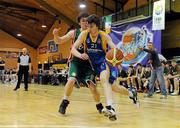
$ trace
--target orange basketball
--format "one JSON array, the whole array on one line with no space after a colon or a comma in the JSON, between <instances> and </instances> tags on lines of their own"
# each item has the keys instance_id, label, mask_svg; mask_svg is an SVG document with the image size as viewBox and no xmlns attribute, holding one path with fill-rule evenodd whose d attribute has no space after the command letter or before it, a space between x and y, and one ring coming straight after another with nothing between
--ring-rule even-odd
<instances>
[{"instance_id":1,"label":"orange basketball","mask_svg":"<svg viewBox=\"0 0 180 128\"><path fill-rule=\"evenodd\" d=\"M121 64L123 60L124 56L123 57L123 52L120 50L116 48L112 48L114 49L110 49L106 54L106 59L107 63L108 63L113 66L116 66Z\"/></svg>"}]
</instances>

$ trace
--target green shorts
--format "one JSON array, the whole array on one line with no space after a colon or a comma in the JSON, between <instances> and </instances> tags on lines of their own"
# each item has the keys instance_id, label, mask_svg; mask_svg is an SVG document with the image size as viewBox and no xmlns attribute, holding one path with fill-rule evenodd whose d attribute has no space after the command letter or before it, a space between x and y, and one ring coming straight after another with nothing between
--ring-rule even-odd
<instances>
[{"instance_id":1,"label":"green shorts","mask_svg":"<svg viewBox=\"0 0 180 128\"><path fill-rule=\"evenodd\" d=\"M91 82L94 84L95 84L95 78L94 73L88 61L79 60L75 59L73 59L70 63L69 71L68 76L68 78L76 78L77 84L83 84L88 87L90 81Z\"/></svg>"}]
</instances>

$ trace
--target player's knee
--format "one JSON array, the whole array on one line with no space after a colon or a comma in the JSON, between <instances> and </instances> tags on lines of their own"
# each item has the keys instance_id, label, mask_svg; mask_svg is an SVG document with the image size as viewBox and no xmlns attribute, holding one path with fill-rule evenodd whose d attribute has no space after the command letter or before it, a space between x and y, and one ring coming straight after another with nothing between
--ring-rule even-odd
<instances>
[{"instance_id":1,"label":"player's knee","mask_svg":"<svg viewBox=\"0 0 180 128\"><path fill-rule=\"evenodd\" d=\"M100 82L103 83L107 82L108 80L106 76L102 76L101 78L100 76Z\"/></svg>"},{"instance_id":2,"label":"player's knee","mask_svg":"<svg viewBox=\"0 0 180 128\"><path fill-rule=\"evenodd\" d=\"M73 84L77 81L76 80L75 78L70 78L72 79L68 79L69 86L70 85L75 85Z\"/></svg>"},{"instance_id":3,"label":"player's knee","mask_svg":"<svg viewBox=\"0 0 180 128\"><path fill-rule=\"evenodd\" d=\"M174 82L178 81L178 79L176 78L174 78Z\"/></svg>"},{"instance_id":4,"label":"player's knee","mask_svg":"<svg viewBox=\"0 0 180 128\"><path fill-rule=\"evenodd\" d=\"M108 80L109 76L107 71L106 70L102 72L100 76L100 82L103 83L108 82Z\"/></svg>"}]
</instances>

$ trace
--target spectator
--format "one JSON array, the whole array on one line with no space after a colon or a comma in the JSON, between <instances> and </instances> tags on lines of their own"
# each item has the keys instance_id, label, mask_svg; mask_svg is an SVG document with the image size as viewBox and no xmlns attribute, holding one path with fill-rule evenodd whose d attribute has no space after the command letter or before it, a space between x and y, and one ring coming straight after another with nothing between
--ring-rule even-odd
<instances>
[{"instance_id":1,"label":"spectator","mask_svg":"<svg viewBox=\"0 0 180 128\"><path fill-rule=\"evenodd\" d=\"M144 70L143 77L142 78L143 86L145 89L145 91L146 93L149 87L149 83L151 74L151 69L148 65Z\"/></svg>"},{"instance_id":2,"label":"spectator","mask_svg":"<svg viewBox=\"0 0 180 128\"><path fill-rule=\"evenodd\" d=\"M167 92L168 93L170 93L170 82L168 78L168 76L170 73L170 69L169 62L167 62L163 61L162 64L162 65L164 69L164 76L165 84Z\"/></svg>"},{"instance_id":3,"label":"spectator","mask_svg":"<svg viewBox=\"0 0 180 128\"><path fill-rule=\"evenodd\" d=\"M139 62L137 65L136 71L136 75L135 75L137 79L138 84L137 89L138 87L138 92L143 92L144 88L143 90L142 82L142 78L144 73L144 68Z\"/></svg>"},{"instance_id":4,"label":"spectator","mask_svg":"<svg viewBox=\"0 0 180 128\"><path fill-rule=\"evenodd\" d=\"M171 64L172 64L171 74L168 76L168 78L173 80L174 84L174 88L175 88L173 93L170 94L173 96L175 96L179 94L179 87L180 73L180 69L177 63L175 63L177 62L173 60Z\"/></svg>"},{"instance_id":5,"label":"spectator","mask_svg":"<svg viewBox=\"0 0 180 128\"><path fill-rule=\"evenodd\" d=\"M128 69L128 74L127 72L128 76L127 79L127 83L129 87L133 87L131 86L137 87L136 84L137 86L135 79L136 79L135 72L133 65L130 65Z\"/></svg>"},{"instance_id":6,"label":"spectator","mask_svg":"<svg viewBox=\"0 0 180 128\"><path fill-rule=\"evenodd\" d=\"M5 62L6 61L2 60L2 57L0 57L0 79L2 82L3 84L4 80L4 74L5 66Z\"/></svg>"},{"instance_id":7,"label":"spectator","mask_svg":"<svg viewBox=\"0 0 180 128\"><path fill-rule=\"evenodd\" d=\"M12 84L16 83L17 79L17 74L16 69L10 69L10 81Z\"/></svg>"},{"instance_id":8,"label":"spectator","mask_svg":"<svg viewBox=\"0 0 180 128\"><path fill-rule=\"evenodd\" d=\"M149 53L150 61L151 67L152 65L152 70L150 82L149 87L148 94L144 96L147 97L152 97L154 93L154 88L156 79L158 79L158 81L159 81L162 94L163 95L159 98L162 99L167 99L167 93L165 85L165 82L163 74L163 68L159 59L157 50L154 47L152 42L149 42L147 46L149 48L147 49L143 48L139 48L142 50Z\"/></svg>"},{"instance_id":9,"label":"spectator","mask_svg":"<svg viewBox=\"0 0 180 128\"><path fill-rule=\"evenodd\" d=\"M124 71L121 65L118 66L119 71L118 82L118 84L122 85L127 88L128 88L127 83L127 74L125 70Z\"/></svg>"},{"instance_id":10,"label":"spectator","mask_svg":"<svg viewBox=\"0 0 180 128\"><path fill-rule=\"evenodd\" d=\"M7 68L4 73L4 83L8 83L10 80L10 70L11 69Z\"/></svg>"}]
</instances>

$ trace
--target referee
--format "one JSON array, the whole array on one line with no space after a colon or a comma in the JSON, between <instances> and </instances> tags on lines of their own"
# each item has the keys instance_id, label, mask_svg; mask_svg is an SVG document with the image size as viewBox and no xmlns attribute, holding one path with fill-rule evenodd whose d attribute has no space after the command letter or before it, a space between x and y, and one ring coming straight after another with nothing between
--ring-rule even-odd
<instances>
[{"instance_id":1,"label":"referee","mask_svg":"<svg viewBox=\"0 0 180 128\"><path fill-rule=\"evenodd\" d=\"M17 70L18 72L17 76L18 74L18 81L16 87L15 86L14 91L18 90L20 88L20 84L22 79L23 74L24 76L24 81L25 87L24 87L26 92L27 90L28 92L28 77L30 72L31 74L31 59L29 55L27 53L27 48L23 48L22 51L22 56L21 54L18 58Z\"/></svg>"}]
</instances>

